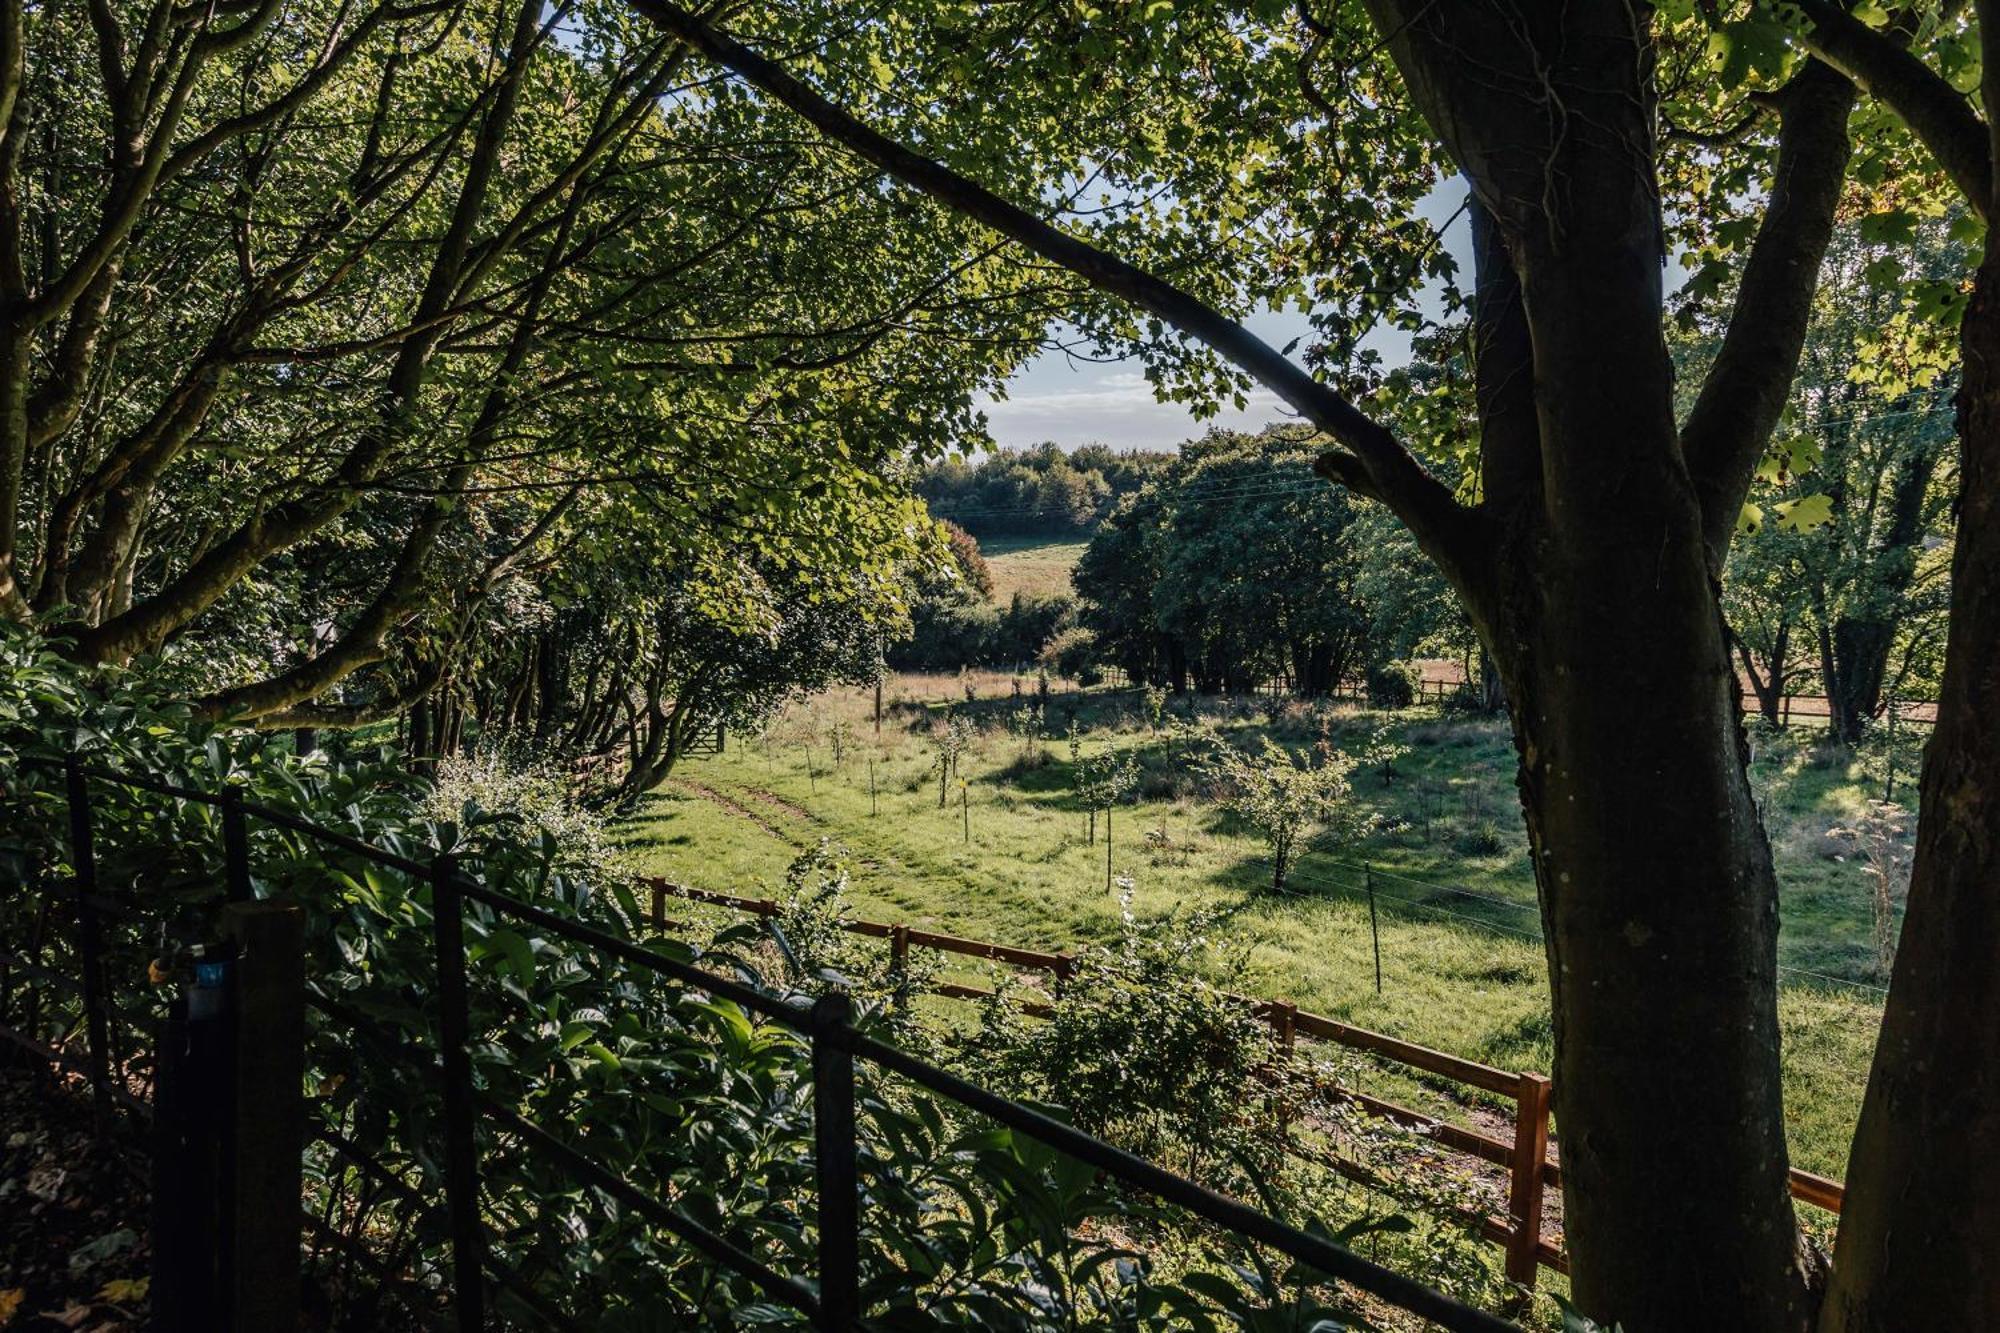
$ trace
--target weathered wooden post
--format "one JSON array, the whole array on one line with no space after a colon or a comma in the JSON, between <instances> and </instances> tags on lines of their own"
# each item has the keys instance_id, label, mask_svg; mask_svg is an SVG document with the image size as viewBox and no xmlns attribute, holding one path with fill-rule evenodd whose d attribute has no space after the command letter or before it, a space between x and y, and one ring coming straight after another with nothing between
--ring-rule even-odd
<instances>
[{"instance_id":1,"label":"weathered wooden post","mask_svg":"<svg viewBox=\"0 0 2000 1333\"><path fill-rule=\"evenodd\" d=\"M1538 1274L1545 1167L1549 1133L1551 1079L1536 1073L1519 1074L1514 1150L1512 1156L1509 1195L1510 1232L1507 1244L1505 1270L1509 1280L1532 1290Z\"/></svg>"}]
</instances>

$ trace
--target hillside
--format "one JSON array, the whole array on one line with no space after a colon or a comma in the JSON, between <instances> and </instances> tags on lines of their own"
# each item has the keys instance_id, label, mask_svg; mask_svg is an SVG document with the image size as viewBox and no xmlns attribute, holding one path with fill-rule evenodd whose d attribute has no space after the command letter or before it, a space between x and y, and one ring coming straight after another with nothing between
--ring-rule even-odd
<instances>
[{"instance_id":1,"label":"hillside","mask_svg":"<svg viewBox=\"0 0 2000 1333\"><path fill-rule=\"evenodd\" d=\"M981 552L985 556L993 581L992 601L1001 606L1008 605L1016 593L1032 597L1048 597L1072 594L1070 575L1088 542L1084 541L1033 537L991 537L980 541Z\"/></svg>"},{"instance_id":2,"label":"hillside","mask_svg":"<svg viewBox=\"0 0 2000 1333\"><path fill-rule=\"evenodd\" d=\"M1324 717L1334 741L1353 745L1380 725L1410 748L1388 777L1371 771L1358 784L1392 827L1354 847L1311 851L1300 862L1284 898L1271 895L1264 849L1209 803L1182 756L1148 733L1132 694L1057 695L1049 709L1059 733L1072 710L1083 732L1083 757L1115 749L1145 761L1140 800L1114 813L1110 865L1142 918L1195 911L1214 915L1209 929L1241 963L1243 989L1504 1067L1545 1070L1552 1055L1542 945L1504 728L1495 721L1439 719L1432 709L1380 716L1342 708ZM961 767L968 784L941 809L926 728L957 682L900 677L891 697L904 700L875 742L861 697L826 696L718 756L687 765L627 831L646 869L704 887L736 893L770 893L797 851L830 837L852 853L855 908L874 916L1030 947L1059 947L1110 936L1120 916L1120 896L1106 887L1105 844L1074 800L1065 741L1053 737L1035 750L1008 733L1012 682L997 675L972 679L981 701L959 707L987 723ZM1865 800L1858 769L1823 765L1811 748L1786 746L1759 758L1784 880L1785 1048L1795 1161L1835 1176L1841 1172L1877 1020L1866 884L1847 847L1824 832L1856 814ZM1315 734L1321 719L1291 703L1272 721L1254 707L1211 708L1224 733L1241 742L1266 731L1298 744ZM1384 989L1376 995L1365 886L1373 877L1380 916Z\"/></svg>"}]
</instances>

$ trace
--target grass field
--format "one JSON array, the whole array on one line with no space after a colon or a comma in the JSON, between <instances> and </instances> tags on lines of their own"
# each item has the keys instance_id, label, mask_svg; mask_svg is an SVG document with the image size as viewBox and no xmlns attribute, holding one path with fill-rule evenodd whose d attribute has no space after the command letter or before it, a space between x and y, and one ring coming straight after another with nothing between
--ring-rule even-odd
<instances>
[{"instance_id":1,"label":"grass field","mask_svg":"<svg viewBox=\"0 0 2000 1333\"><path fill-rule=\"evenodd\" d=\"M1388 715L1242 704L1206 706L1223 733L1240 741L1266 730L1303 745L1324 726L1337 744L1385 726L1410 748L1389 775L1370 770L1357 784L1392 827L1357 846L1312 851L1300 861L1286 897L1273 896L1262 846L1207 802L1183 755L1147 731L1134 694L1056 694L1049 705L1051 739L1029 747L1004 726L1018 702L1008 676L974 675L969 705L957 680L898 677L879 741L862 695L833 695L795 708L755 738L733 738L726 754L687 763L624 829L643 869L723 892L770 894L796 852L827 836L850 849L858 914L1031 947L1057 948L1106 939L1117 930L1121 899L1106 888L1106 848L1073 798L1064 727L1075 716L1087 755L1114 747L1145 759L1141 800L1114 815L1109 856L1136 913L1209 912L1218 958L1242 989L1507 1068L1546 1070L1552 1053L1543 958L1505 728L1493 721L1447 719L1423 709ZM1782 959L1790 968L1782 1001L1793 1159L1810 1170L1841 1175L1879 1010L1873 980L1867 884L1846 843L1825 833L1861 811L1873 776L1850 759L1791 742L1768 747L1755 766L1785 885ZM968 786L940 810L928 728L946 700L984 725L961 769ZM1468 1111L1388 1070L1370 1091L1416 1098L1456 1118ZM1373 874L1381 916L1383 990L1377 994L1363 874Z\"/></svg>"},{"instance_id":2,"label":"grass field","mask_svg":"<svg viewBox=\"0 0 2000 1333\"><path fill-rule=\"evenodd\" d=\"M1003 606L1009 605L1016 592L1037 597L1071 594L1070 574L1087 543L1035 537L995 537L982 540L980 544L993 578L993 602Z\"/></svg>"}]
</instances>

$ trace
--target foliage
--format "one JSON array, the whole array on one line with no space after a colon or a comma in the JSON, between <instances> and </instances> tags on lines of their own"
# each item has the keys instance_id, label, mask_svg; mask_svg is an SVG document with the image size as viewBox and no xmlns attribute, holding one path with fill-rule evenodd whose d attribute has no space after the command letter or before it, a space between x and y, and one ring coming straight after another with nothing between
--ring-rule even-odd
<instances>
[{"instance_id":1,"label":"foliage","mask_svg":"<svg viewBox=\"0 0 2000 1333\"><path fill-rule=\"evenodd\" d=\"M0 616L66 629L83 657L113 661L159 651L204 710L314 726L367 725L421 703L447 715L429 731L464 739L451 714L476 701L488 726L508 725L540 643L655 629L647 581L736 595L759 579L797 587L800 568L867 584L909 556L908 532L871 545L873 518L907 492L904 462L983 439L970 397L998 380L1041 325L1004 299L1019 284L947 210L842 195L849 170L836 151L772 136L764 109L687 75L688 52L634 24L618 5L274 5L197 18L116 0L32 26L5 73L19 134L46 147L32 161L6 156L7 233L33 283L0 322L8 394L35 407L0 429ZM584 624L557 625L581 588L596 599ZM696 594L676 614L714 613L718 601ZM589 706L554 689L572 716Z\"/></svg>"},{"instance_id":2,"label":"foliage","mask_svg":"<svg viewBox=\"0 0 2000 1333\"><path fill-rule=\"evenodd\" d=\"M1074 767L1074 781L1077 797L1090 816L1088 840L1094 846L1097 824L1096 815L1127 799L1139 786L1140 770L1133 756L1112 751L1091 756Z\"/></svg>"},{"instance_id":3,"label":"foliage","mask_svg":"<svg viewBox=\"0 0 2000 1333\"><path fill-rule=\"evenodd\" d=\"M1093 631L1104 659L1122 665L1134 678L1184 689L1245 691L1271 675L1287 675L1302 694L1327 695L1363 662L1373 616L1360 597L1361 549L1350 536L1356 509L1346 497L1311 474L1311 438L1295 428L1275 427L1254 438L1217 431L1184 445L1174 462L1107 517L1079 562L1073 581L1084 600L1082 623Z\"/></svg>"},{"instance_id":4,"label":"foliage","mask_svg":"<svg viewBox=\"0 0 2000 1333\"><path fill-rule=\"evenodd\" d=\"M786 1030L620 957L578 948L559 934L471 901L466 908L474 1075L486 1099L512 1110L783 1271L812 1272L812 1106L802 1043ZM1199 1238L1198 1280L1163 1277L1125 1238L1155 1233L1166 1219L1075 1162L891 1082L864 1074L859 1109L864 1299L882 1324L1037 1330L1149 1326L1167 1309L1201 1327L1265 1327L1282 1312L1332 1299L1308 1274L1281 1292L1226 1277L1243 1258L1222 1238ZM90 680L26 635L0 634L0 750L8 779L1 930L20 939L36 894L65 872L60 788L22 763L81 748L91 761L176 784L222 785L410 857L449 848L466 876L569 920L640 934L638 905L616 884L602 889L561 869L548 837L521 837L522 819L465 802L453 821L430 821L419 809L431 796L387 753L302 759L258 734L206 727L129 675ZM335 1220L352 1242L384 1249L398 1280L377 1298L431 1316L449 1250L439 1217L438 1086L409 1065L438 1046L429 883L259 820L250 822L257 895L303 905L308 923L310 1112L318 1123L363 1146L401 1186L385 1195L344 1158L312 1149L310 1210ZM656 1327L661 1317L708 1327L743 1319L796 1325L752 1286L593 1190L489 1120L481 1138L482 1194L495 1226L493 1251L541 1301L606 1331ZM140 929L114 932L108 969L127 1004L156 1008L166 996L131 987L161 939L195 942L213 929L221 844L213 807L98 783L99 873L139 907ZM832 921L846 875L830 847L800 857L781 925L801 979L838 955ZM761 984L754 929L734 928L699 948L655 938L651 947ZM335 1313L353 1327L380 1326L384 1306ZM506 1318L533 1319L514 1291L495 1291ZM342 1291L332 1258L319 1276ZM51 1005L43 1024L68 1023Z\"/></svg>"},{"instance_id":5,"label":"foliage","mask_svg":"<svg viewBox=\"0 0 2000 1333\"><path fill-rule=\"evenodd\" d=\"M934 750L933 766L938 782L938 805L941 810L947 804L950 781L958 776L959 763L972 739L973 727L968 720L959 716L949 715L931 724L930 732Z\"/></svg>"},{"instance_id":6,"label":"foliage","mask_svg":"<svg viewBox=\"0 0 2000 1333\"><path fill-rule=\"evenodd\" d=\"M1162 455L1146 450L1115 451L1101 444L1086 445L1067 452L1050 442L1029 449L994 453L974 464L952 457L928 465L917 475L915 487L934 513L981 535L1016 534L1062 536L1088 533L1119 499L1137 490L1149 476L1158 472L1167 460Z\"/></svg>"},{"instance_id":7,"label":"foliage","mask_svg":"<svg viewBox=\"0 0 2000 1333\"><path fill-rule=\"evenodd\" d=\"M1935 326L1905 318L1928 284L1963 267L1964 248L1949 217L1914 225L1909 242L1896 247L1870 240L1866 225L1843 226L1827 263L1786 424L1763 459L1730 561L1725 597L1739 663L1767 723L1781 722L1780 699L1814 676L1830 704L1836 737L1856 743L1892 698L1935 698L1941 656L1953 520L1950 496L1956 468L1950 405L1954 371L1934 355Z\"/></svg>"},{"instance_id":8,"label":"foliage","mask_svg":"<svg viewBox=\"0 0 2000 1333\"><path fill-rule=\"evenodd\" d=\"M1132 912L1129 891L1120 900L1119 928L1112 941L1081 951L1046 1020L1017 1026L996 1055L973 1051L970 1058L988 1063L994 1080L1062 1104L1077 1125L1220 1188L1239 1191L1279 1173L1276 1106L1242 1094L1260 1079L1289 1076L1269 1026L1223 988L1241 972L1241 961L1218 960L1212 919L1177 915L1141 920Z\"/></svg>"}]
</instances>

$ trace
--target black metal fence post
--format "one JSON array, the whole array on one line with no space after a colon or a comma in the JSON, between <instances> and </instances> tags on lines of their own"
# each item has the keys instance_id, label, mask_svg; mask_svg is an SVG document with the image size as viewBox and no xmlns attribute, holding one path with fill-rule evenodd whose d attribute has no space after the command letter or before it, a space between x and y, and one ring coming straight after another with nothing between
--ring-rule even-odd
<instances>
[{"instance_id":1,"label":"black metal fence post","mask_svg":"<svg viewBox=\"0 0 2000 1333\"><path fill-rule=\"evenodd\" d=\"M102 955L102 928L95 899L97 894L93 823L90 809L88 783L80 756L69 754L65 761L66 791L73 875L72 882L88 1059L97 1132L109 1131L113 1109L105 984Z\"/></svg>"},{"instance_id":2,"label":"black metal fence post","mask_svg":"<svg viewBox=\"0 0 2000 1333\"><path fill-rule=\"evenodd\" d=\"M819 1230L820 1326L824 1333L851 1333L859 1317L859 1188L856 1146L853 1057L844 1039L850 1030L851 1004L845 992L835 991L821 997L812 1007L810 1029L815 1129L815 1159Z\"/></svg>"},{"instance_id":3,"label":"black metal fence post","mask_svg":"<svg viewBox=\"0 0 2000 1333\"><path fill-rule=\"evenodd\" d=\"M463 927L463 896L457 880L456 858L442 854L433 861L431 875L444 1087L446 1191L453 1256L453 1278L457 1325L463 1331L484 1330L484 1242L479 1212L469 1037L469 1007Z\"/></svg>"},{"instance_id":4,"label":"black metal fence post","mask_svg":"<svg viewBox=\"0 0 2000 1333\"><path fill-rule=\"evenodd\" d=\"M305 1060L305 912L298 905L266 901L231 903L223 909L223 934L233 946L229 1023L231 1092L226 1206L230 1333L298 1328L300 1316L298 1257L300 1252Z\"/></svg>"},{"instance_id":5,"label":"black metal fence post","mask_svg":"<svg viewBox=\"0 0 2000 1333\"><path fill-rule=\"evenodd\" d=\"M225 788L221 794L221 815L224 847L226 899L231 903L248 903L253 897L251 883L247 831L241 788L232 785Z\"/></svg>"}]
</instances>

